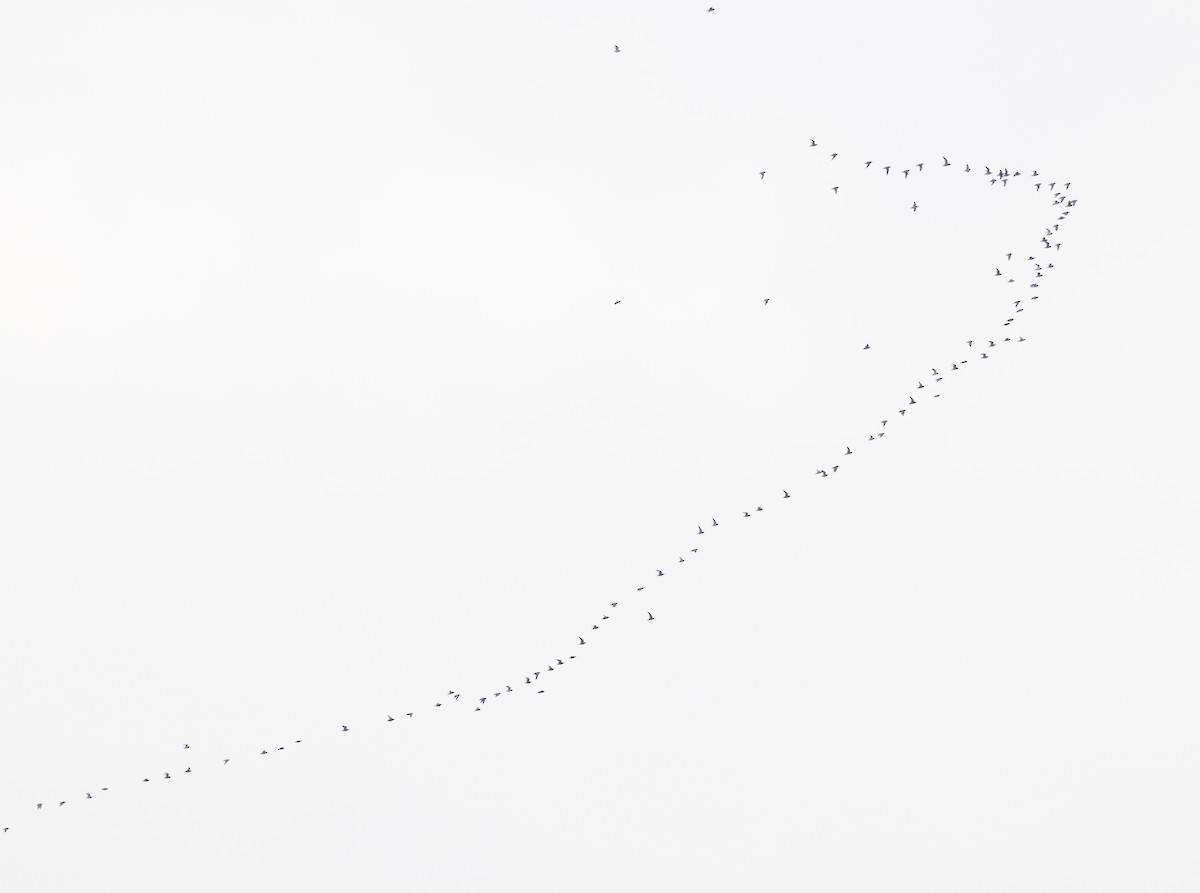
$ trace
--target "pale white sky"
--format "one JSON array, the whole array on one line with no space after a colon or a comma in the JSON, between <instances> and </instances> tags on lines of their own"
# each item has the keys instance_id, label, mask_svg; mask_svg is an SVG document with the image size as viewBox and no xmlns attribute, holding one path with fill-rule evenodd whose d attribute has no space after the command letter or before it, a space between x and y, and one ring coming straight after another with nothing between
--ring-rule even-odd
<instances>
[{"instance_id":1,"label":"pale white sky","mask_svg":"<svg viewBox=\"0 0 1200 893\"><path fill-rule=\"evenodd\" d=\"M1184 5L712 2L708 3L43 3L0 6L0 714L0 887L18 891L399 890L1129 891L1196 888L1200 728L1192 341L1198 13ZM1024 269L1060 210L1032 188L1032 170L1078 197L1038 293L992 272ZM978 173L986 166L1022 171L1004 187ZM514 686L476 714L466 702ZM985 361L965 341L1001 341ZM567 660L526 687L525 674Z\"/></svg>"}]
</instances>

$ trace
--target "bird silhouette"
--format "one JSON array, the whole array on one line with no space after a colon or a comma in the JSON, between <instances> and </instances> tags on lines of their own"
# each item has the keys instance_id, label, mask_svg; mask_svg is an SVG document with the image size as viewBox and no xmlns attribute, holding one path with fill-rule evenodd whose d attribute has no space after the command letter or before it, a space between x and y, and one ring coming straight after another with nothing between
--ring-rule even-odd
<instances>
[{"instance_id":1,"label":"bird silhouette","mask_svg":"<svg viewBox=\"0 0 1200 893\"><path fill-rule=\"evenodd\" d=\"M652 620L656 619L652 613L648 612L648 620Z\"/></svg>"},{"instance_id":2,"label":"bird silhouette","mask_svg":"<svg viewBox=\"0 0 1200 893\"><path fill-rule=\"evenodd\" d=\"M765 178L765 175L766 171L761 171L759 172L760 178L760 180Z\"/></svg>"},{"instance_id":3,"label":"bird silhouette","mask_svg":"<svg viewBox=\"0 0 1200 893\"><path fill-rule=\"evenodd\" d=\"M945 156L941 156L943 157L943 165L941 166L950 166L951 164Z\"/></svg>"},{"instance_id":4,"label":"bird silhouette","mask_svg":"<svg viewBox=\"0 0 1200 893\"><path fill-rule=\"evenodd\" d=\"M619 45L614 45L614 52L616 53L620 53L621 51Z\"/></svg>"},{"instance_id":5,"label":"bird silhouette","mask_svg":"<svg viewBox=\"0 0 1200 893\"><path fill-rule=\"evenodd\" d=\"M789 493L787 492L789 491L784 490L783 493L783 498L791 498Z\"/></svg>"}]
</instances>

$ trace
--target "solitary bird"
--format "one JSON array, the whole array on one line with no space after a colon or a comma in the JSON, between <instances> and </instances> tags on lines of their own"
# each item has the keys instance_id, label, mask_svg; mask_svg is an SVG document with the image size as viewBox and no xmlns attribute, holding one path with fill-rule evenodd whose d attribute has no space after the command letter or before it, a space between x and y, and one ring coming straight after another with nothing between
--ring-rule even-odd
<instances>
[{"instance_id":1,"label":"solitary bird","mask_svg":"<svg viewBox=\"0 0 1200 893\"><path fill-rule=\"evenodd\" d=\"M614 52L617 53L621 52L619 45L614 45Z\"/></svg>"},{"instance_id":2,"label":"solitary bird","mask_svg":"<svg viewBox=\"0 0 1200 893\"><path fill-rule=\"evenodd\" d=\"M654 620L655 618L653 614L649 612L648 613L648 620Z\"/></svg>"},{"instance_id":3,"label":"solitary bird","mask_svg":"<svg viewBox=\"0 0 1200 893\"><path fill-rule=\"evenodd\" d=\"M945 156L941 156L943 157L943 165L941 166L950 166L950 162L948 160Z\"/></svg>"},{"instance_id":4,"label":"solitary bird","mask_svg":"<svg viewBox=\"0 0 1200 893\"><path fill-rule=\"evenodd\" d=\"M910 394L909 399L909 404L912 405L916 403L915 399L913 399Z\"/></svg>"},{"instance_id":5,"label":"solitary bird","mask_svg":"<svg viewBox=\"0 0 1200 893\"><path fill-rule=\"evenodd\" d=\"M916 211L918 207L917 203L914 201L911 207L912 211Z\"/></svg>"},{"instance_id":6,"label":"solitary bird","mask_svg":"<svg viewBox=\"0 0 1200 893\"><path fill-rule=\"evenodd\" d=\"M790 498L790 493L789 495L788 491L784 490L783 493L783 498Z\"/></svg>"},{"instance_id":7,"label":"solitary bird","mask_svg":"<svg viewBox=\"0 0 1200 893\"><path fill-rule=\"evenodd\" d=\"M816 141L810 138L810 147L816 147L817 145Z\"/></svg>"},{"instance_id":8,"label":"solitary bird","mask_svg":"<svg viewBox=\"0 0 1200 893\"><path fill-rule=\"evenodd\" d=\"M705 531L703 530L702 526L698 526L698 534L704 534Z\"/></svg>"},{"instance_id":9,"label":"solitary bird","mask_svg":"<svg viewBox=\"0 0 1200 893\"><path fill-rule=\"evenodd\" d=\"M664 576L664 572L661 570L657 570L657 575L660 576Z\"/></svg>"},{"instance_id":10,"label":"solitary bird","mask_svg":"<svg viewBox=\"0 0 1200 893\"><path fill-rule=\"evenodd\" d=\"M836 194L838 190L839 186L835 186L831 188L835 193Z\"/></svg>"},{"instance_id":11,"label":"solitary bird","mask_svg":"<svg viewBox=\"0 0 1200 893\"><path fill-rule=\"evenodd\" d=\"M849 446L847 446L846 449L845 455L847 455L847 456L852 454L852 452Z\"/></svg>"},{"instance_id":12,"label":"solitary bird","mask_svg":"<svg viewBox=\"0 0 1200 893\"><path fill-rule=\"evenodd\" d=\"M765 178L765 175L766 171L761 171L759 172L760 176L760 180Z\"/></svg>"},{"instance_id":13,"label":"solitary bird","mask_svg":"<svg viewBox=\"0 0 1200 893\"><path fill-rule=\"evenodd\" d=\"M342 725L341 727L341 731L345 732L349 731L348 727L346 725Z\"/></svg>"},{"instance_id":14,"label":"solitary bird","mask_svg":"<svg viewBox=\"0 0 1200 893\"><path fill-rule=\"evenodd\" d=\"M580 645L584 645L586 644L585 640L581 637L579 637L579 643ZM599 627L595 627L593 628L597 628Z\"/></svg>"},{"instance_id":15,"label":"solitary bird","mask_svg":"<svg viewBox=\"0 0 1200 893\"><path fill-rule=\"evenodd\" d=\"M870 347L869 343L866 343L863 349L869 349Z\"/></svg>"},{"instance_id":16,"label":"solitary bird","mask_svg":"<svg viewBox=\"0 0 1200 893\"><path fill-rule=\"evenodd\" d=\"M389 715L387 715L387 717L386 721L389 722L394 722L395 720L393 716Z\"/></svg>"}]
</instances>

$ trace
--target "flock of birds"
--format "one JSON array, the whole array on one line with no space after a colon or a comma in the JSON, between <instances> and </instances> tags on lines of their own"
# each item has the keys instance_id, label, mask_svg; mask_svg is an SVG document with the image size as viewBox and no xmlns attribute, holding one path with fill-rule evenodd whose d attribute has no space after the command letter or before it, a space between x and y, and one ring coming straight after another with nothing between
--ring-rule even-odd
<instances>
[{"instance_id":1,"label":"flock of birds","mask_svg":"<svg viewBox=\"0 0 1200 893\"><path fill-rule=\"evenodd\" d=\"M1068 196L1071 182L1045 181L1037 170L1010 172L1006 166L975 166L965 162L962 173L986 177L992 186L1027 185L1047 199L1054 219L1042 227L1044 233L1029 241L1033 248L1003 252L1003 257L990 276L1004 279L1006 285L1025 286L1022 297L1012 299L1012 308L996 329L1007 330L1044 295L1042 282L1055 267L1053 260L1061 249L1059 234L1077 200ZM545 694L550 674L570 667L594 634L602 636L616 615L632 610L644 623L658 620L645 596L646 583L628 594L632 602L620 599L608 602L588 620L587 635L573 634L574 641L545 662L531 666L527 673L470 694L452 689L408 711L380 712L377 723L394 723L399 715L409 722L451 709L467 709L483 715L503 699L523 693ZM895 414L870 427L856 444L849 444L826 465L816 469L812 476L827 480L871 443L881 442L888 433L888 424L905 424L909 413L921 412L929 402L942 396L940 385L947 377L963 372L970 362L985 362L997 351L1026 340L1011 330L994 332L991 337L964 339L967 356L960 349L950 353L898 395ZM303 743L303 739L289 737L286 742L197 763L201 770L218 771L235 759L258 759ZM91 801L113 789L107 785L59 798L29 804L26 809L33 812ZM146 774L139 778L123 780L119 788L195 775L191 763L184 761L184 768ZM915 162L903 168L893 164L877 164L873 159L863 161L862 171L880 170L888 177L893 169L904 179L925 173L926 162ZM713 515L708 525L698 524L695 536L715 532L722 522ZM741 512L741 521L768 510L757 504ZM958 169L945 155L932 167L944 171ZM349 735L353 730L349 724L330 723L331 731ZM782 488L774 501L793 499L791 491ZM655 567L650 580L666 577L668 571ZM831 152L828 159L835 164L843 152ZM821 148L816 139L810 139L808 149ZM13 826L5 823L1 832L8 833ZM184 743L181 751L192 751L191 745ZM680 555L674 565L688 561ZM832 185L831 190L837 195L840 186ZM919 207L915 200L910 207L915 212ZM699 552L699 546L689 549L693 555ZM758 171L761 182L768 172ZM862 349L872 349L869 342Z\"/></svg>"}]
</instances>

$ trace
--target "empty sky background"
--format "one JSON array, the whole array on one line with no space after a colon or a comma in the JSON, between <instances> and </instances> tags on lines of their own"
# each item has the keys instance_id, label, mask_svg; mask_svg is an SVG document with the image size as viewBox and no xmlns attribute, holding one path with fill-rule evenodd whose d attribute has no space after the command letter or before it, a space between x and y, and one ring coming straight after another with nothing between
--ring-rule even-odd
<instances>
[{"instance_id":1,"label":"empty sky background","mask_svg":"<svg viewBox=\"0 0 1200 893\"><path fill-rule=\"evenodd\" d=\"M1200 886L1200 679L1194 393L1198 13L1186 3L723 2L465 3L9 3L0 8L0 708L0 886L9 891L422 890L1128 891ZM1039 302L1004 328L1025 288L992 271L1032 252L1059 210L1031 188L1032 168L1077 198ZM984 362L964 342L1014 334ZM1022 170L1004 189L963 168ZM931 366L967 365L931 396ZM571 653L578 659L524 687L523 676ZM517 688L476 714L466 699ZM464 700L434 709L449 688Z\"/></svg>"}]
</instances>

